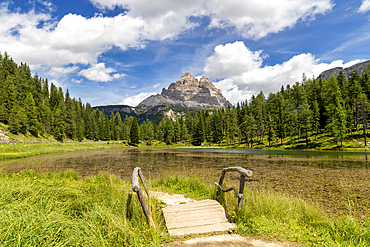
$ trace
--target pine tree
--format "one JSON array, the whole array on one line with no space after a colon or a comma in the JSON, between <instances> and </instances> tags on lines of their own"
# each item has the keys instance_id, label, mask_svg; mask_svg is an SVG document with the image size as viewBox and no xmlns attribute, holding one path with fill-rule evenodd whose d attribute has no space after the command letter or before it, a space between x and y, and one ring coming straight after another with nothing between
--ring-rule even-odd
<instances>
[{"instance_id":1,"label":"pine tree","mask_svg":"<svg viewBox=\"0 0 370 247\"><path fill-rule=\"evenodd\" d=\"M54 109L54 108L58 103L59 105L58 98L58 94L57 87L52 83L51 82L50 93L50 99L49 101L50 109Z\"/></svg>"},{"instance_id":2,"label":"pine tree","mask_svg":"<svg viewBox=\"0 0 370 247\"><path fill-rule=\"evenodd\" d=\"M265 115L266 117L265 108L265 103L264 101L265 97L262 91L257 95L257 97L252 96L251 106L251 110L253 114L254 118L256 122L257 131L257 135L259 138L260 142L264 141L265 125Z\"/></svg>"},{"instance_id":3,"label":"pine tree","mask_svg":"<svg viewBox=\"0 0 370 247\"><path fill-rule=\"evenodd\" d=\"M11 133L18 134L20 130L20 120L18 115L20 110L18 105L16 105L12 110L9 115L9 121L8 119L9 125L9 129Z\"/></svg>"},{"instance_id":4,"label":"pine tree","mask_svg":"<svg viewBox=\"0 0 370 247\"><path fill-rule=\"evenodd\" d=\"M180 136L181 138L181 129L179 123L179 119L177 119L173 122L174 134L174 142L176 143L180 141L181 140Z\"/></svg>"},{"instance_id":5,"label":"pine tree","mask_svg":"<svg viewBox=\"0 0 370 247\"><path fill-rule=\"evenodd\" d=\"M317 139L319 123L320 119L320 111L318 102L316 100L313 102L312 117L313 123L315 131L315 140Z\"/></svg>"},{"instance_id":6,"label":"pine tree","mask_svg":"<svg viewBox=\"0 0 370 247\"><path fill-rule=\"evenodd\" d=\"M5 104L0 104L0 122L4 123L4 125L7 121L8 123L8 115L7 110L5 106Z\"/></svg>"},{"instance_id":7,"label":"pine tree","mask_svg":"<svg viewBox=\"0 0 370 247\"><path fill-rule=\"evenodd\" d=\"M37 137L39 132L39 128L38 127L39 123L37 117L37 111L33 97L31 92L29 92L26 97L25 102L25 107L27 118L28 125L28 129L31 133L33 135Z\"/></svg>"},{"instance_id":8,"label":"pine tree","mask_svg":"<svg viewBox=\"0 0 370 247\"><path fill-rule=\"evenodd\" d=\"M221 143L223 137L222 130L222 121L221 121L219 113L217 109L215 107L211 116L211 122L212 130L213 134L212 135L214 144L215 143Z\"/></svg>"},{"instance_id":9,"label":"pine tree","mask_svg":"<svg viewBox=\"0 0 370 247\"><path fill-rule=\"evenodd\" d=\"M257 127L256 126L256 122L253 116L252 112L250 112L248 117L249 127L249 135L248 139L250 140L250 145L252 149L253 147L253 139L256 135L256 131Z\"/></svg>"},{"instance_id":10,"label":"pine tree","mask_svg":"<svg viewBox=\"0 0 370 247\"><path fill-rule=\"evenodd\" d=\"M66 115L65 103L62 100L59 104L54 107L53 114L53 124L52 133L55 139L58 140L62 141L65 140L66 136L65 133L66 125L65 121Z\"/></svg>"},{"instance_id":11,"label":"pine tree","mask_svg":"<svg viewBox=\"0 0 370 247\"><path fill-rule=\"evenodd\" d=\"M363 128L363 133L365 145L365 148L367 145L367 135L366 137L367 125L368 119L369 105L367 97L364 93L361 93L359 97L359 101L358 101L360 112Z\"/></svg>"},{"instance_id":12,"label":"pine tree","mask_svg":"<svg viewBox=\"0 0 370 247\"><path fill-rule=\"evenodd\" d=\"M269 146L271 146L271 141L273 141L276 135L275 126L275 124L273 120L273 117L272 117L270 112L268 112L267 115L267 124L268 138Z\"/></svg>"},{"instance_id":13,"label":"pine tree","mask_svg":"<svg viewBox=\"0 0 370 247\"><path fill-rule=\"evenodd\" d=\"M133 117L132 124L130 130L130 143L131 145L135 145L135 146L139 144L139 129L138 122L136 118L137 117Z\"/></svg>"},{"instance_id":14,"label":"pine tree","mask_svg":"<svg viewBox=\"0 0 370 247\"><path fill-rule=\"evenodd\" d=\"M301 87L300 98L300 104L298 108L298 116L299 126L303 128L305 132L306 146L307 149L308 147L308 131L310 130L311 126L311 121L312 113L309 107L309 106L305 90L302 88Z\"/></svg>"},{"instance_id":15,"label":"pine tree","mask_svg":"<svg viewBox=\"0 0 370 247\"><path fill-rule=\"evenodd\" d=\"M350 74L350 78L348 82L349 94L349 103L351 107L353 116L353 124L356 130L358 132L359 115L358 109L358 105L359 97L362 92L361 83L361 78L358 74L357 72L353 72Z\"/></svg>"},{"instance_id":16,"label":"pine tree","mask_svg":"<svg viewBox=\"0 0 370 247\"><path fill-rule=\"evenodd\" d=\"M343 141L345 137L346 133L346 115L345 110L343 106L343 100L341 94L340 89L337 83L336 77L333 74L329 79L325 89L327 102L326 103L326 109L328 116L328 121L327 127L328 129L336 139L336 140L341 142L341 147L343 147Z\"/></svg>"},{"instance_id":17,"label":"pine tree","mask_svg":"<svg viewBox=\"0 0 370 247\"><path fill-rule=\"evenodd\" d=\"M283 93L279 92L277 92L276 95L276 100L277 104L276 108L277 114L277 137L280 138L281 144L282 144L286 134L286 102Z\"/></svg>"},{"instance_id":18,"label":"pine tree","mask_svg":"<svg viewBox=\"0 0 370 247\"><path fill-rule=\"evenodd\" d=\"M201 111L198 111L195 117L194 125L193 140L194 145L198 145L198 146L202 144L203 141L204 143L205 137L204 126L204 122L203 120Z\"/></svg>"},{"instance_id":19,"label":"pine tree","mask_svg":"<svg viewBox=\"0 0 370 247\"><path fill-rule=\"evenodd\" d=\"M3 103L5 106L6 110L6 114L10 117L10 112L11 114L12 110L16 104L16 89L14 85L14 83L13 76L10 75L6 78L5 83L4 91L3 95L4 95L3 99Z\"/></svg>"},{"instance_id":20,"label":"pine tree","mask_svg":"<svg viewBox=\"0 0 370 247\"><path fill-rule=\"evenodd\" d=\"M190 113L188 109L187 109L185 113L185 123L187 128L187 132L189 133L193 133L193 118Z\"/></svg>"},{"instance_id":21,"label":"pine tree","mask_svg":"<svg viewBox=\"0 0 370 247\"><path fill-rule=\"evenodd\" d=\"M208 143L210 143L212 140L212 130L210 116L207 116L205 120L205 138Z\"/></svg>"}]
</instances>

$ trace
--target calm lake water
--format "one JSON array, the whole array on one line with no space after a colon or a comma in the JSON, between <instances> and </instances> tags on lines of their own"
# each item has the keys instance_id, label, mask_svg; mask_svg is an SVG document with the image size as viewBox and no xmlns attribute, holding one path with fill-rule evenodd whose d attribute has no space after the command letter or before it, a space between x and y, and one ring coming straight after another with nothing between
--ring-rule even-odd
<instances>
[{"instance_id":1,"label":"calm lake water","mask_svg":"<svg viewBox=\"0 0 370 247\"><path fill-rule=\"evenodd\" d=\"M133 169L138 166L142 168L146 180L150 181L168 176L194 176L211 185L218 181L223 168L233 166L239 166L253 171L253 176L246 181L246 187L251 190L259 190L264 191L269 190L315 202L320 203L329 214L339 214L346 213L350 210L361 217L369 217L370 207L370 171L369 167L370 153L354 152L279 151L258 150L222 149L111 149L105 150L83 151L68 153L41 155L28 158L0 162L0 172L17 172L31 169L42 172L50 171L55 172L72 169L79 173L83 177L93 176L103 172L108 172L116 175L125 181L130 182ZM235 173L228 173L225 182L233 186L238 186L239 175Z\"/></svg>"}]
</instances>

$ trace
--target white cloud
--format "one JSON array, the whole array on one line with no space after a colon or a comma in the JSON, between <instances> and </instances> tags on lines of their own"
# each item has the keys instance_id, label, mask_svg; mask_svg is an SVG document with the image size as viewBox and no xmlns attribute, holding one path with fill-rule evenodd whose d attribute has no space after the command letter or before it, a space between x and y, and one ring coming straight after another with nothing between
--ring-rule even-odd
<instances>
[{"instance_id":1,"label":"white cloud","mask_svg":"<svg viewBox=\"0 0 370 247\"><path fill-rule=\"evenodd\" d=\"M78 66L72 66L70 67L52 67L48 72L47 70L46 74L52 76L54 78L59 78L66 75L71 73L75 73L79 68Z\"/></svg>"},{"instance_id":2,"label":"white cloud","mask_svg":"<svg viewBox=\"0 0 370 247\"><path fill-rule=\"evenodd\" d=\"M93 65L89 68L81 71L76 74L82 76L83 76L90 80L95 81L106 82L111 81L115 79L119 79L121 77L125 76L125 74L121 74L117 73L110 75L111 74L117 71L114 69L109 67L107 68L105 67L105 63L100 63Z\"/></svg>"},{"instance_id":3,"label":"white cloud","mask_svg":"<svg viewBox=\"0 0 370 247\"><path fill-rule=\"evenodd\" d=\"M77 84L80 84L83 80L84 79L77 80L73 78L72 77L71 81Z\"/></svg>"},{"instance_id":4,"label":"white cloud","mask_svg":"<svg viewBox=\"0 0 370 247\"><path fill-rule=\"evenodd\" d=\"M32 11L25 14L15 13L10 13L4 5L0 10L0 20L2 24L0 27L0 47L7 52L17 61L26 61L32 65L64 66L70 64L91 64L96 63L97 57L104 52L109 50L113 45L125 50L130 47L139 48L145 45L141 39L141 31L145 24L141 18L134 18L121 14L114 17L105 17L98 15L91 18L86 18L79 15L71 14L66 15L58 22L53 22L51 15L40 14L36 14ZM38 27L39 23L45 21L50 25L45 25L41 28Z\"/></svg>"},{"instance_id":5,"label":"white cloud","mask_svg":"<svg viewBox=\"0 0 370 247\"><path fill-rule=\"evenodd\" d=\"M223 28L233 28L245 37L257 39L293 26L300 20L312 19L318 14L323 14L331 9L333 5L330 0L298 0L294 1L286 0L250 0L242 1L192 0L188 1L176 0L160 0L156 1L142 0L89 0L94 4L103 8L114 8L117 4L127 9L126 13L111 17L104 17L98 14L90 18L75 14L67 14L58 21L50 14L37 13L33 10L26 13L12 12L8 9L8 3L0 3L0 46L3 51L7 51L16 62L27 62L32 68L41 68L48 70L52 67L60 68L72 64L96 64L99 56L114 46L124 50L131 48L143 48L148 40L157 40L174 39L180 34L192 29L199 24L195 21L191 21L190 17L207 16L211 19L210 27ZM54 6L50 1L37 0L51 11Z\"/></svg>"},{"instance_id":6,"label":"white cloud","mask_svg":"<svg viewBox=\"0 0 370 247\"><path fill-rule=\"evenodd\" d=\"M282 85L293 84L298 81L301 81L303 73L309 78L316 77L325 70L336 67L348 67L362 61L363 60L356 60L344 64L342 60L333 61L329 64L320 62L314 55L307 53L297 55L285 62L271 66L262 66L263 60L267 57L260 51L251 51L245 46L243 42L237 42L215 47L214 54L207 58L205 62L204 74L213 79L221 80L213 84L220 89L225 97L233 103L235 103L249 99L252 95L256 95L262 90L266 96L271 92L279 91ZM225 69L226 65L229 69Z\"/></svg>"},{"instance_id":7,"label":"white cloud","mask_svg":"<svg viewBox=\"0 0 370 247\"><path fill-rule=\"evenodd\" d=\"M136 86L134 85L129 88L132 89L136 88Z\"/></svg>"},{"instance_id":8,"label":"white cloud","mask_svg":"<svg viewBox=\"0 0 370 247\"><path fill-rule=\"evenodd\" d=\"M155 1L147 0L89 0L98 7L112 9L118 5L128 10L126 12L112 17L105 17L98 14L90 18L75 14L67 14L58 20L51 15L32 10L28 12L23 12L19 9L11 12L8 7L11 2L0 4L0 42L1 52L7 51L12 58L18 63L25 62L30 65L31 69L41 68L57 78L63 74L73 73L71 65L92 65L92 68L79 72L90 80L108 81L123 76L119 74L110 75L109 68L98 67L98 57L113 47L118 47L123 51L132 48L137 49L144 48L148 41L157 40L176 39L178 35L185 33L198 25L197 19L192 17L206 17L210 19L210 28L219 28L234 31L248 38L259 39L271 33L276 33L294 26L297 22L314 19L316 15L325 13L333 7L332 0L298 0L294 1L288 0L236 0L230 1L208 0L159 0ZM254 62L248 61L248 66L257 66L264 59L260 51L249 52L256 58ZM36 0L52 13L55 6L48 0ZM233 68L230 74L237 73L238 68ZM369 0L364 0L363 5L367 4Z\"/></svg>"},{"instance_id":9,"label":"white cloud","mask_svg":"<svg viewBox=\"0 0 370 247\"><path fill-rule=\"evenodd\" d=\"M158 83L154 85L151 87L156 88L160 86L160 83Z\"/></svg>"},{"instance_id":10,"label":"white cloud","mask_svg":"<svg viewBox=\"0 0 370 247\"><path fill-rule=\"evenodd\" d=\"M270 33L275 33L294 26L298 21L314 19L317 14L324 14L334 6L331 0L314 0L310 1L302 0L291 1L287 0L246 0L242 1L238 0L229 1L209 0L192 0L188 1L178 0L159 0L155 1L141 0L89 0L98 7L112 9L116 6L120 6L128 9L130 14L134 16L141 16L148 25L146 37L150 39L164 39L174 37L178 34L186 30L193 28L196 24L189 21L189 17L194 16L209 16L211 21L210 27L223 28L235 28L236 31L249 38L258 39L264 37Z\"/></svg>"},{"instance_id":11,"label":"white cloud","mask_svg":"<svg viewBox=\"0 0 370 247\"><path fill-rule=\"evenodd\" d=\"M254 52L250 51L246 46L245 48L244 42L238 41L232 44L230 43L224 46L220 45L214 48L215 53L211 56L206 59L206 65L204 69L204 73L211 75L216 78L223 78L231 76L231 75L240 74L247 70L252 70L261 67L263 60L261 56L262 51L258 51Z\"/></svg>"},{"instance_id":12,"label":"white cloud","mask_svg":"<svg viewBox=\"0 0 370 247\"><path fill-rule=\"evenodd\" d=\"M156 92L152 92L150 93L140 93L140 94L129 97L126 98L119 103L121 105L125 105L134 106L134 107L136 106L143 101L143 100L152 95L156 95L158 93Z\"/></svg>"},{"instance_id":13,"label":"white cloud","mask_svg":"<svg viewBox=\"0 0 370 247\"><path fill-rule=\"evenodd\" d=\"M364 13L370 10L370 0L363 0L362 3L362 4L359 9L358 12L362 12Z\"/></svg>"}]
</instances>

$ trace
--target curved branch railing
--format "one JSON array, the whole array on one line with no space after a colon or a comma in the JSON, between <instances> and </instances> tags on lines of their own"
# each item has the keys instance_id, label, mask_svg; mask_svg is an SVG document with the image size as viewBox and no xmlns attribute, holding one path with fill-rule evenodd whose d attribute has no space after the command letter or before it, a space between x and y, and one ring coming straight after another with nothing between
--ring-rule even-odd
<instances>
[{"instance_id":1,"label":"curved branch railing","mask_svg":"<svg viewBox=\"0 0 370 247\"><path fill-rule=\"evenodd\" d=\"M141 180L146 192L149 198L149 189L146 183L140 167L136 167L133 172L132 179L132 190L137 193L138 197L142 207L144 213L147 219L150 226L155 229L156 228L152 217L150 213L150 211L146 203L144 195L140 187L139 182L139 176Z\"/></svg>"},{"instance_id":2,"label":"curved branch railing","mask_svg":"<svg viewBox=\"0 0 370 247\"><path fill-rule=\"evenodd\" d=\"M229 167L223 169L221 175L219 182L220 183L215 183L221 191L226 192L233 190L234 190L235 194L238 198L238 208L239 212L241 210L243 205L244 193L245 177L251 177L252 175L252 171L244 169L245 168L239 167ZM240 178L239 191L234 187L231 187L227 189L224 189L222 186L226 173L226 172L230 172L228 171L236 171L240 173L241 174ZM219 201L219 196L218 199Z\"/></svg>"}]
</instances>

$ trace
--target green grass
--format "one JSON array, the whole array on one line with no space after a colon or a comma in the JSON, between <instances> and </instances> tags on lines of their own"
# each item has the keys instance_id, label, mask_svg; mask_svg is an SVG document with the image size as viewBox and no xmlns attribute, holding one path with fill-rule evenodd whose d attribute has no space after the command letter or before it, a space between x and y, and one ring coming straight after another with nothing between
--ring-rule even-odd
<instances>
[{"instance_id":1,"label":"green grass","mask_svg":"<svg viewBox=\"0 0 370 247\"><path fill-rule=\"evenodd\" d=\"M16 173L0 174L0 246L156 246L169 239L169 235L165 232L161 210L162 204L152 198L149 203L155 221L158 227L156 231L149 227L136 196L128 192L130 185L120 182L117 177L105 174L82 181L75 172L70 171L59 173L36 173L32 171Z\"/></svg>"},{"instance_id":2,"label":"green grass","mask_svg":"<svg viewBox=\"0 0 370 247\"><path fill-rule=\"evenodd\" d=\"M54 153L69 152L87 150L105 149L112 148L121 148L128 147L125 143L111 142L92 142L70 143L68 142L64 143L56 142L51 143L42 143L20 144L0 144L0 160L3 159L22 158L42 154Z\"/></svg>"},{"instance_id":3,"label":"green grass","mask_svg":"<svg viewBox=\"0 0 370 247\"><path fill-rule=\"evenodd\" d=\"M298 198L284 196L275 192L269 192L253 191L246 189L244 196L244 203L242 211L239 213L237 209L237 199L233 192L226 193L222 193L221 200L221 204L226 207L233 220L237 225L236 232L242 235L261 237L269 239L275 239L300 243L306 246L370 246L370 220L361 223L358 219L350 215L335 217L337 216L329 217L318 204L310 203ZM189 196L201 199L209 198L216 199L216 191L215 186L208 186L203 183L197 178L169 177L153 182L153 188L176 193L183 193Z\"/></svg>"},{"instance_id":4,"label":"green grass","mask_svg":"<svg viewBox=\"0 0 370 247\"><path fill-rule=\"evenodd\" d=\"M161 210L164 204L154 199L148 199L148 203L158 229L150 229L144 216L136 195L130 193L131 185L120 181L116 176L105 174L83 180L73 170L59 173L36 173L31 170L27 172L0 174L0 246L158 246L162 243L173 240L166 231ZM221 203L228 211L237 225L236 230L238 234L299 243L305 246L370 246L370 224L369 220L362 222L350 215L338 217L330 217L326 215L319 205L307 202L301 199L281 195L275 192L255 191L245 190L244 206L241 212L237 212L237 200L232 192L221 194ZM216 198L216 186L206 185L196 177L168 177L151 182L150 188L153 189L185 194L198 199Z\"/></svg>"}]
</instances>

